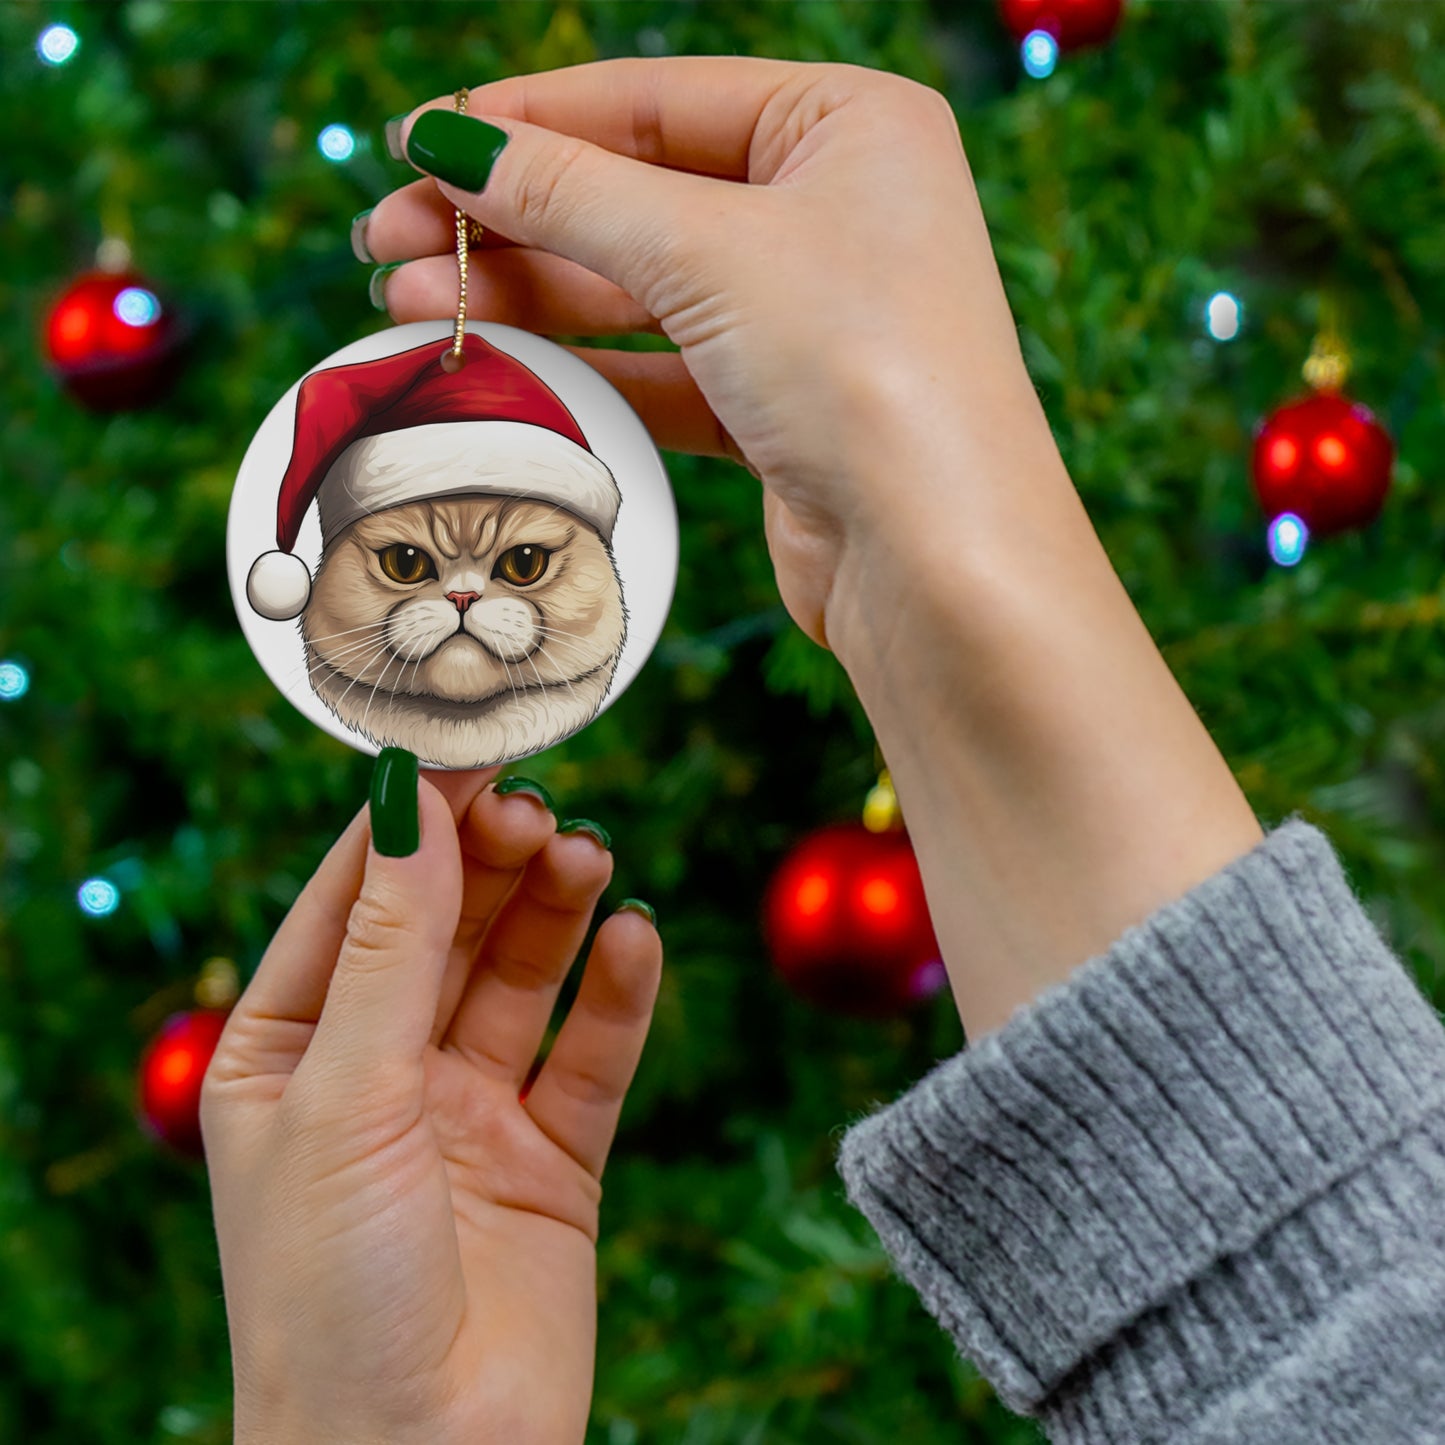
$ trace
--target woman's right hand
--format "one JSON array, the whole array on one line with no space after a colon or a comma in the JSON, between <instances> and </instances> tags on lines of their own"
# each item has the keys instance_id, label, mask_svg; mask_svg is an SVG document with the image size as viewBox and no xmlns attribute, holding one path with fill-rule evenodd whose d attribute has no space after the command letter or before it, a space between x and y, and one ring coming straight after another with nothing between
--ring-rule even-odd
<instances>
[{"instance_id":1,"label":"woman's right hand","mask_svg":"<svg viewBox=\"0 0 1445 1445\"><path fill-rule=\"evenodd\" d=\"M422 181L384 199L364 233L378 260L416 259L386 277L385 302L397 321L450 317L457 300L453 204L511 243L475 251L472 314L546 334L605 335L656 329L679 344L678 354L580 350L630 400L662 447L741 458L763 481L766 533L782 598L798 624L846 667L888 761L923 875L931 916L966 1030L977 1038L1135 924L1255 845L1261 832L1245 797L1133 608L1075 492L1026 369L954 118L941 96L904 78L850 67L720 57L615 61L506 80L472 91L468 119L441 98L388 130L438 180L445 165L466 187Z\"/></svg>"},{"instance_id":2,"label":"woman's right hand","mask_svg":"<svg viewBox=\"0 0 1445 1445\"><path fill-rule=\"evenodd\" d=\"M494 239L473 253L468 299L472 314L545 334L665 333L680 353L577 350L630 400L662 447L740 459L764 482L767 537L784 603L812 638L838 650L860 598L903 582L921 550L939 538L939 520L1016 503L983 494L1000 456L1035 475L1064 472L1023 361L952 110L937 92L895 75L847 66L715 57L611 61L500 81L472 90L468 116L454 117L451 98L434 100L388 130L394 148L435 175L390 195L372 210L361 240L377 262L411 261L385 276L385 305L397 322L449 317L457 305L453 204L482 222ZM411 136L420 115L445 111L437 136Z\"/></svg>"}]
</instances>

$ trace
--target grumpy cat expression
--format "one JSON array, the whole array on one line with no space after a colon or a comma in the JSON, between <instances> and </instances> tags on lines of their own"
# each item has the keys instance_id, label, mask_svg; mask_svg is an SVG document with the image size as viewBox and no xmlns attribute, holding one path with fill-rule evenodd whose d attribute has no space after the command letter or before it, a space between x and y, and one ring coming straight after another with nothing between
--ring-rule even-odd
<instances>
[{"instance_id":1,"label":"grumpy cat expression","mask_svg":"<svg viewBox=\"0 0 1445 1445\"><path fill-rule=\"evenodd\" d=\"M555 506L527 500L465 496L402 504L358 519L326 547L301 624L311 685L340 721L375 744L410 749L427 765L476 768L535 752L578 730L596 714L605 699L625 640L627 615L611 550L590 526Z\"/></svg>"}]
</instances>

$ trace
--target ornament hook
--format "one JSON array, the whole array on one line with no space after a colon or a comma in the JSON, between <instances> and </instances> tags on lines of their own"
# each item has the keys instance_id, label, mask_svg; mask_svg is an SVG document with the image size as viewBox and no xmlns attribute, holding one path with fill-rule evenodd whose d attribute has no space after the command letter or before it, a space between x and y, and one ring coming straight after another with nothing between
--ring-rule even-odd
<instances>
[{"instance_id":1,"label":"ornament hook","mask_svg":"<svg viewBox=\"0 0 1445 1445\"><path fill-rule=\"evenodd\" d=\"M1338 301L1327 292L1321 299L1318 330L1309 356L1302 369L1303 379L1313 390L1338 393L1344 386L1350 372L1350 358L1347 345L1343 338Z\"/></svg>"}]
</instances>

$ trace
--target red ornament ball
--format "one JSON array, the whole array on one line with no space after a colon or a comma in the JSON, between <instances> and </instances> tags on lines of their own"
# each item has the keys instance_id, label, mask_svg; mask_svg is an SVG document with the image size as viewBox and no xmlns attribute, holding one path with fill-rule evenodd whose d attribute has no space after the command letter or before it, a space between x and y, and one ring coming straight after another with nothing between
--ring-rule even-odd
<instances>
[{"instance_id":1,"label":"red ornament ball","mask_svg":"<svg viewBox=\"0 0 1445 1445\"><path fill-rule=\"evenodd\" d=\"M134 273L99 271L80 276L58 299L45 322L45 347L49 362L73 397L94 410L107 411L138 408L157 400L173 379L179 347L179 329L174 316L147 281Z\"/></svg>"},{"instance_id":2,"label":"red ornament ball","mask_svg":"<svg viewBox=\"0 0 1445 1445\"><path fill-rule=\"evenodd\" d=\"M1328 535L1368 525L1378 516L1388 492L1395 449L1389 435L1367 408L1334 392L1320 392L1279 407L1259 426L1251 457L1254 489L1265 514L1271 519L1288 511L1302 518L1312 535Z\"/></svg>"},{"instance_id":3,"label":"red ornament ball","mask_svg":"<svg viewBox=\"0 0 1445 1445\"><path fill-rule=\"evenodd\" d=\"M1122 13L1124 0L999 0L1000 16L1011 34L1021 43L1033 32L1042 30L1052 35L1063 52L1106 42L1116 30Z\"/></svg>"},{"instance_id":4,"label":"red ornament ball","mask_svg":"<svg viewBox=\"0 0 1445 1445\"><path fill-rule=\"evenodd\" d=\"M797 994L831 1011L863 1017L900 1013L937 993L946 981L913 850L903 831L872 833L860 824L838 824L808 835L785 859L772 879L764 904L764 929L776 971Z\"/></svg>"},{"instance_id":5,"label":"red ornament ball","mask_svg":"<svg viewBox=\"0 0 1445 1445\"><path fill-rule=\"evenodd\" d=\"M139 1115L149 1131L179 1152L199 1158L204 1155L199 1116L201 1086L229 1014L229 1010L202 1009L170 1016L145 1051L139 1067Z\"/></svg>"}]
</instances>

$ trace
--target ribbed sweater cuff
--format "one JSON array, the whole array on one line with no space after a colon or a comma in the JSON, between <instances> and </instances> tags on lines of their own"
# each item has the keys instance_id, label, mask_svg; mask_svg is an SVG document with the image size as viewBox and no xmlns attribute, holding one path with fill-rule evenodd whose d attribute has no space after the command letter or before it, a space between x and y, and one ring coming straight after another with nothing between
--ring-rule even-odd
<instances>
[{"instance_id":1,"label":"ribbed sweater cuff","mask_svg":"<svg viewBox=\"0 0 1445 1445\"><path fill-rule=\"evenodd\" d=\"M1270 1339L1298 1326L1301 1309L1322 1311L1399 1232L1400 1189L1423 1196L1445 1184L1439 1121L1445 1098L1445 1037L1440 1022L1360 907L1325 834L1293 818L1244 856L1147 920L988 1037L937 1067L904 1097L854 1126L843 1139L838 1163L851 1199L875 1227L900 1272L1013 1409L1055 1417L1061 1439L1156 1439L1175 1399L1206 1396L1243 1361L1267 1362ZM1410 1157L1410 1183L1381 1184L1377 1162Z\"/></svg>"}]
</instances>

